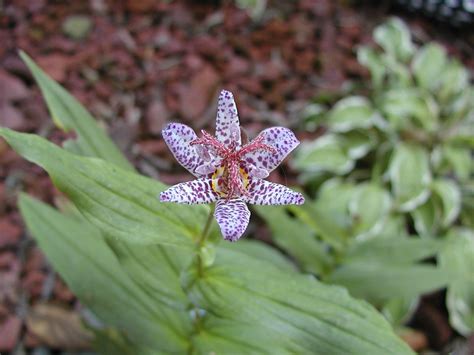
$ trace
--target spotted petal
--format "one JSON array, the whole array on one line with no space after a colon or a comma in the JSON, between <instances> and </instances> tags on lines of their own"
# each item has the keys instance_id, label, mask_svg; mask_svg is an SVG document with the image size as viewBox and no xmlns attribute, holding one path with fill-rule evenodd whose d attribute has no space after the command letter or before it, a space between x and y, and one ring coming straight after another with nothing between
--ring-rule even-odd
<instances>
[{"instance_id":1,"label":"spotted petal","mask_svg":"<svg viewBox=\"0 0 474 355\"><path fill-rule=\"evenodd\" d=\"M238 115L237 108L232 93L223 89L219 95L218 104L216 122L216 135L217 139L227 145L234 141L241 145L240 125Z\"/></svg>"},{"instance_id":2,"label":"spotted petal","mask_svg":"<svg viewBox=\"0 0 474 355\"><path fill-rule=\"evenodd\" d=\"M165 202L173 202L187 204L195 204L212 203L218 199L218 195L213 190L211 184L211 179L196 179L196 180L185 182L175 185L160 193L160 201Z\"/></svg>"},{"instance_id":3,"label":"spotted petal","mask_svg":"<svg viewBox=\"0 0 474 355\"><path fill-rule=\"evenodd\" d=\"M299 193L294 191L283 185L266 181L261 179L251 178L247 189L248 195L241 197L245 202L258 205L289 205L291 204L300 205L304 203L304 197Z\"/></svg>"},{"instance_id":4,"label":"spotted petal","mask_svg":"<svg viewBox=\"0 0 474 355\"><path fill-rule=\"evenodd\" d=\"M197 138L197 136L193 130L189 126L178 123L170 123L165 128L162 133L164 139L169 148L178 162L193 174L198 177L203 175L196 171L196 169L204 164L204 160L198 154L195 146L191 146L189 143Z\"/></svg>"},{"instance_id":5,"label":"spotted petal","mask_svg":"<svg viewBox=\"0 0 474 355\"><path fill-rule=\"evenodd\" d=\"M274 148L276 152L272 152L261 150L257 150L246 155L246 161L250 164L252 164L258 168L267 170L269 172L275 169L292 150L299 145L299 142L291 130L283 127L274 127L263 130L260 134L264 136L264 139L262 143L266 144Z\"/></svg>"},{"instance_id":6,"label":"spotted petal","mask_svg":"<svg viewBox=\"0 0 474 355\"><path fill-rule=\"evenodd\" d=\"M248 225L250 217L250 212L244 202L239 199L231 199L233 200L220 199L217 203L214 215L221 230L221 233L226 240L233 241L237 241L245 231Z\"/></svg>"}]
</instances>

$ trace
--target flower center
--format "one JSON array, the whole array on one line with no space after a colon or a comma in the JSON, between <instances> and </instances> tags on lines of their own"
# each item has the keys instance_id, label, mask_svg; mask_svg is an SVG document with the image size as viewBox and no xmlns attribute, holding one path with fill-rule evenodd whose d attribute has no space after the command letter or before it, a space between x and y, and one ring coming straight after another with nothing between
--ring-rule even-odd
<instances>
[{"instance_id":1,"label":"flower center","mask_svg":"<svg viewBox=\"0 0 474 355\"><path fill-rule=\"evenodd\" d=\"M241 147L236 141L231 141L229 145L226 145L210 134L203 130L201 138L198 138L189 143L192 145L200 145L207 148L220 158L220 164L215 170L211 177L213 190L218 193L221 197L229 199L247 194L247 188L249 184L249 168L247 163L243 158L248 154L260 150L274 153L276 152L274 148L264 143L264 136L260 135L256 137L253 141Z\"/></svg>"},{"instance_id":2,"label":"flower center","mask_svg":"<svg viewBox=\"0 0 474 355\"><path fill-rule=\"evenodd\" d=\"M220 195L221 197L230 199L237 196L245 195L249 182L249 178L248 169L242 163L236 167L234 163L227 162L220 165L212 175L212 189Z\"/></svg>"}]
</instances>

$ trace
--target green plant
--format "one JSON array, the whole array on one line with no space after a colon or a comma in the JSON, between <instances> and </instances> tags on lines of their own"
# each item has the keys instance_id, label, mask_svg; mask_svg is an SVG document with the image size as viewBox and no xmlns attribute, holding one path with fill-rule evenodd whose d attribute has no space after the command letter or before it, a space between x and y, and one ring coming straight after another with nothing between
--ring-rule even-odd
<instances>
[{"instance_id":1,"label":"green plant","mask_svg":"<svg viewBox=\"0 0 474 355\"><path fill-rule=\"evenodd\" d=\"M354 299L341 287L326 285L301 273L278 251L255 241L243 240L236 243L217 243L220 239L216 224L206 227L210 209L206 206L189 206L159 203L156 196L167 188L160 182L138 175L83 107L61 87L44 74L25 53L22 57L29 67L40 86L54 120L60 128L73 130L79 138L68 142L61 148L36 135L15 132L1 127L0 135L22 156L46 170L59 190L66 194L71 202L61 211L23 194L19 202L21 213L29 229L48 258L80 300L104 322L107 328L97 330L96 348L103 353L140 354L167 354L252 353L273 354L316 353L346 354L350 353L399 354L411 353L410 349L394 334L388 322L368 303Z\"/></svg>"},{"instance_id":2,"label":"green plant","mask_svg":"<svg viewBox=\"0 0 474 355\"><path fill-rule=\"evenodd\" d=\"M464 335L473 331L474 293L471 286L474 255L472 247L474 214L473 204L474 88L469 81L469 73L457 60L449 58L442 47L431 42L418 49L412 41L408 28L399 19L392 19L375 29L374 38L379 47L360 47L357 58L371 73L371 84L362 95L345 97L328 110L322 112L320 104L307 110L316 114L306 118L306 122L315 121L326 128L326 134L315 141L302 143L293 164L312 191L318 190L318 197L299 208L291 207L291 217L280 211L259 211L274 231L277 243L297 259L304 269L315 273L328 282L343 285L354 295L369 300L384 311L393 324L400 326L409 314L419 295L448 285L448 304L453 327ZM305 223L306 233L290 241L282 230ZM456 235L465 235L464 248L457 246ZM421 262L427 258L438 260L438 264Z\"/></svg>"}]
</instances>

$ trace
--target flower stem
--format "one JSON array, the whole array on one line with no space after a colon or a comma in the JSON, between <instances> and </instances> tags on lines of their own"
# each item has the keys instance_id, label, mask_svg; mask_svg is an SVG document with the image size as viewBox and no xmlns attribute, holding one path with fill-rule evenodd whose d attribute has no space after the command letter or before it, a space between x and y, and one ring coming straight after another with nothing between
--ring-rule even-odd
<instances>
[{"instance_id":1,"label":"flower stem","mask_svg":"<svg viewBox=\"0 0 474 355\"><path fill-rule=\"evenodd\" d=\"M197 244L199 249L205 242L210 231L210 228L212 223L215 206L214 204L211 204L211 207L209 213L208 218L205 225Z\"/></svg>"},{"instance_id":2,"label":"flower stem","mask_svg":"<svg viewBox=\"0 0 474 355\"><path fill-rule=\"evenodd\" d=\"M203 250L202 250L204 246L210 231L210 228L212 223L214 210L215 208L214 204L212 204L209 213L208 218L205 225L200 237L197 242L197 262L198 274L201 278L204 274L205 262L203 259L203 253L202 255Z\"/></svg>"}]
</instances>

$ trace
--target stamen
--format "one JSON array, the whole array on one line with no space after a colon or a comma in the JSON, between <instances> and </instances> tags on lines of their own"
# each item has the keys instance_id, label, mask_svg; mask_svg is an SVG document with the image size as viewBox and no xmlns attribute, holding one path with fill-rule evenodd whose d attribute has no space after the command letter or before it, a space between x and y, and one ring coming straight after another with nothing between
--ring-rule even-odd
<instances>
[{"instance_id":1,"label":"stamen","mask_svg":"<svg viewBox=\"0 0 474 355\"><path fill-rule=\"evenodd\" d=\"M258 150L262 150L267 151L273 154L277 153L276 152L275 148L274 148L267 144L263 143L265 137L262 135L258 135L255 139L244 146L238 152L239 157L243 157L245 155L251 152Z\"/></svg>"},{"instance_id":2,"label":"stamen","mask_svg":"<svg viewBox=\"0 0 474 355\"><path fill-rule=\"evenodd\" d=\"M194 145L198 144L202 145L209 146L215 149L220 156L224 156L230 153L226 146L215 137L210 134L204 130L201 131L202 137L196 139L190 142L190 145Z\"/></svg>"}]
</instances>

